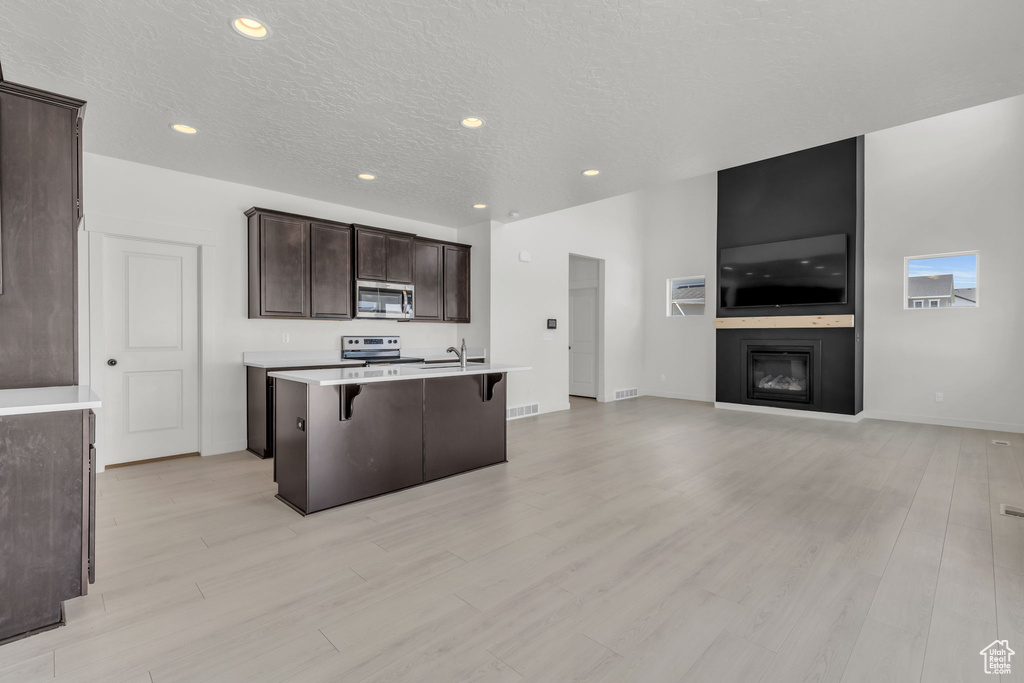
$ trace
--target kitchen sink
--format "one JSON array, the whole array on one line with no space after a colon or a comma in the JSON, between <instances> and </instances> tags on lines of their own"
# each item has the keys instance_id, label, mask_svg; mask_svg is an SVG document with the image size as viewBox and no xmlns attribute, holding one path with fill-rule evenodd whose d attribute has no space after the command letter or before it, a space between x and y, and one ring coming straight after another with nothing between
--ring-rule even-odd
<instances>
[{"instance_id":1,"label":"kitchen sink","mask_svg":"<svg viewBox=\"0 0 1024 683\"><path fill-rule=\"evenodd\" d=\"M457 361L452 363L438 363L424 364L422 369L446 369L459 368L462 366Z\"/></svg>"}]
</instances>

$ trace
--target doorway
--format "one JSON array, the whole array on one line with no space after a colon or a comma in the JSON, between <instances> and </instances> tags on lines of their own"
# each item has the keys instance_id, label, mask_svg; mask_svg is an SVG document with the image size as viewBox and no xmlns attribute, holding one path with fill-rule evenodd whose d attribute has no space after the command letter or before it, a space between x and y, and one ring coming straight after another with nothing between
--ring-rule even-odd
<instances>
[{"instance_id":1,"label":"doorway","mask_svg":"<svg viewBox=\"0 0 1024 683\"><path fill-rule=\"evenodd\" d=\"M601 305L603 260L569 254L569 307L568 324L569 382L568 393L572 396L598 398L600 381L600 339L601 324L600 317Z\"/></svg>"},{"instance_id":2,"label":"doorway","mask_svg":"<svg viewBox=\"0 0 1024 683\"><path fill-rule=\"evenodd\" d=\"M101 346L94 349L94 367L103 373L103 407L100 414L105 466L199 453L200 447L199 254L195 246L103 235L99 257L89 265L102 273L102 285L96 293L103 311L100 334Z\"/></svg>"}]
</instances>

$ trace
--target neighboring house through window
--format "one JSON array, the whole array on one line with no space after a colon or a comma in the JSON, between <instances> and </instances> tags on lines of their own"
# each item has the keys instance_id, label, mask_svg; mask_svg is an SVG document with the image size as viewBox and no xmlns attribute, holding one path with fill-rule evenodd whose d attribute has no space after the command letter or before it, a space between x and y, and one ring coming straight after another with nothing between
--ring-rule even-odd
<instances>
[{"instance_id":1,"label":"neighboring house through window","mask_svg":"<svg viewBox=\"0 0 1024 683\"><path fill-rule=\"evenodd\" d=\"M670 278L667 282L667 317L703 315L705 310L706 281L704 276L690 276L692 277Z\"/></svg>"},{"instance_id":2,"label":"neighboring house through window","mask_svg":"<svg viewBox=\"0 0 1024 683\"><path fill-rule=\"evenodd\" d=\"M905 308L928 309L960 307L978 307L978 262L979 256L977 252L964 252L964 253L911 257L905 258Z\"/></svg>"}]
</instances>

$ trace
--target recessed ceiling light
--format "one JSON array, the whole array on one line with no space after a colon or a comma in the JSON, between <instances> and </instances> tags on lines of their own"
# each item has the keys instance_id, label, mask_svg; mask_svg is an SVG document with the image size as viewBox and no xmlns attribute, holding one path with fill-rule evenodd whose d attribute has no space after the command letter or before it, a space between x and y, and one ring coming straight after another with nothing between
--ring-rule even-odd
<instances>
[{"instance_id":1,"label":"recessed ceiling light","mask_svg":"<svg viewBox=\"0 0 1024 683\"><path fill-rule=\"evenodd\" d=\"M475 209L482 209L487 208L487 204L474 204L473 207Z\"/></svg>"},{"instance_id":2,"label":"recessed ceiling light","mask_svg":"<svg viewBox=\"0 0 1024 683\"><path fill-rule=\"evenodd\" d=\"M168 127L177 132L189 135L193 135L197 133L197 129L191 126L184 124L172 124Z\"/></svg>"},{"instance_id":3,"label":"recessed ceiling light","mask_svg":"<svg viewBox=\"0 0 1024 683\"><path fill-rule=\"evenodd\" d=\"M824 266L819 266L821 265L814 267L817 269L824 269Z\"/></svg>"},{"instance_id":4,"label":"recessed ceiling light","mask_svg":"<svg viewBox=\"0 0 1024 683\"><path fill-rule=\"evenodd\" d=\"M801 260L801 263L804 264L808 264L811 262L808 260Z\"/></svg>"},{"instance_id":5,"label":"recessed ceiling light","mask_svg":"<svg viewBox=\"0 0 1024 683\"><path fill-rule=\"evenodd\" d=\"M357 174L357 179L365 181L371 181L376 179L376 175L369 173L364 173Z\"/></svg>"},{"instance_id":6,"label":"recessed ceiling light","mask_svg":"<svg viewBox=\"0 0 1024 683\"><path fill-rule=\"evenodd\" d=\"M231 23L232 28L241 35L247 38L257 40L262 40L269 36L269 28L260 21L250 17L241 17L233 20Z\"/></svg>"},{"instance_id":7,"label":"recessed ceiling light","mask_svg":"<svg viewBox=\"0 0 1024 683\"><path fill-rule=\"evenodd\" d=\"M596 169L589 169L582 171L582 175L590 177L595 176L600 174L600 170Z\"/></svg>"},{"instance_id":8,"label":"recessed ceiling light","mask_svg":"<svg viewBox=\"0 0 1024 683\"><path fill-rule=\"evenodd\" d=\"M482 127L484 123L483 119L476 117L468 117L461 120L460 124L465 128L474 129Z\"/></svg>"}]
</instances>

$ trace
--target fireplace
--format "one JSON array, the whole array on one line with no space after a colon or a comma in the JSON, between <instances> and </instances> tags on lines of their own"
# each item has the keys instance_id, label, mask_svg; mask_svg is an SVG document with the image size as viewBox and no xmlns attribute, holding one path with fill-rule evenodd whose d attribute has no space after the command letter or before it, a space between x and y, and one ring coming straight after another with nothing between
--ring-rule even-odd
<instances>
[{"instance_id":1,"label":"fireplace","mask_svg":"<svg viewBox=\"0 0 1024 683\"><path fill-rule=\"evenodd\" d=\"M813 376L813 347L749 346L748 350L747 367L747 398L810 403L812 395L809 382Z\"/></svg>"},{"instance_id":2,"label":"fireplace","mask_svg":"<svg viewBox=\"0 0 1024 683\"><path fill-rule=\"evenodd\" d=\"M781 407L818 408L820 392L820 380L819 371L821 355L821 342L816 340L746 340L742 342L744 366L739 376L744 380L743 403Z\"/></svg>"}]
</instances>

